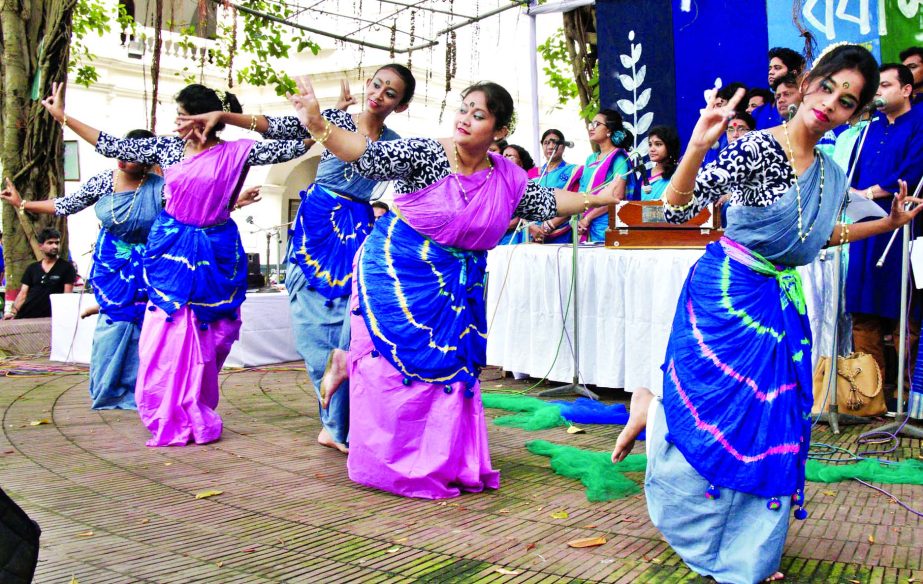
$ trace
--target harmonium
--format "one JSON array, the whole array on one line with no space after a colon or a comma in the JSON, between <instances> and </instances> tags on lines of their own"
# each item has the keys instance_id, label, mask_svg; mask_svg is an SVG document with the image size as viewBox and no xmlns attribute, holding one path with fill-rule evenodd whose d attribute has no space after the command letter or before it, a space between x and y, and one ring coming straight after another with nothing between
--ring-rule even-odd
<instances>
[{"instance_id":1,"label":"harmonium","mask_svg":"<svg viewBox=\"0 0 923 584\"><path fill-rule=\"evenodd\" d=\"M648 249L663 248L704 248L707 244L718 240L722 235L720 211L712 202L690 220L682 224L669 223L665 220L662 203L658 201L623 201L610 208L609 217L609 228L606 233L605 243L607 247Z\"/></svg>"}]
</instances>

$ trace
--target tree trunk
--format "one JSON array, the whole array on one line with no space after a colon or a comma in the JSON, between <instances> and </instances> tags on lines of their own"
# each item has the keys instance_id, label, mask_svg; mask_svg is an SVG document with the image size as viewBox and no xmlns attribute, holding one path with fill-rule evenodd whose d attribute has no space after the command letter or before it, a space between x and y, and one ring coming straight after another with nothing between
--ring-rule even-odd
<instances>
[{"instance_id":1,"label":"tree trunk","mask_svg":"<svg viewBox=\"0 0 923 584\"><path fill-rule=\"evenodd\" d=\"M563 13L564 31L567 49L572 63L575 81L577 85L581 108L586 108L591 101L593 90L590 83L593 76L597 60L596 13L594 6L585 6Z\"/></svg>"},{"instance_id":2,"label":"tree trunk","mask_svg":"<svg viewBox=\"0 0 923 584\"><path fill-rule=\"evenodd\" d=\"M0 124L2 131L0 158L4 178L11 178L25 200L41 200L63 195L63 151L62 130L40 104L40 99L50 94L51 82L66 82L69 45L73 12L77 0L0 0ZM3 204L4 254L6 265L8 298L13 296L10 291L18 291L22 274L28 265L37 259L31 248L29 239L10 205ZM44 215L30 217L36 232L52 225L62 233L61 257L67 257L66 219Z\"/></svg>"}]
</instances>

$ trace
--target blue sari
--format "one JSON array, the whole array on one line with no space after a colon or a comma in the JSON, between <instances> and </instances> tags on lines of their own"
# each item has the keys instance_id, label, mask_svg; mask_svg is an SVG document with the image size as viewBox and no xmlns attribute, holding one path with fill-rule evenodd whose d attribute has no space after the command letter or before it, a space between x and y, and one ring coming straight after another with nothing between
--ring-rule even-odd
<instances>
[{"instance_id":1,"label":"blue sari","mask_svg":"<svg viewBox=\"0 0 923 584\"><path fill-rule=\"evenodd\" d=\"M95 212L102 225L94 250L90 280L100 311L94 336L91 358L89 389L93 409L136 409L134 393L138 366L138 343L145 304L148 298L144 279L142 259L151 226L162 208L163 177L149 173L137 191L115 193L101 197L95 205Z\"/></svg>"},{"instance_id":2,"label":"blue sari","mask_svg":"<svg viewBox=\"0 0 923 584\"><path fill-rule=\"evenodd\" d=\"M662 407L656 406L653 416L662 416L665 428L652 432L654 460L648 467L646 490L651 518L672 546L692 569L723 582L757 582L777 570L788 527L787 510L796 506L795 518L804 519L804 467L810 442L812 396L811 335L800 278L794 267L814 260L831 235L846 192L845 175L828 156L818 151L814 164L798 179L801 187L803 226L812 227L804 242L797 235L798 202L795 186L768 207L733 206L728 209L729 227L723 240L710 244L702 258L692 268L680 296L665 359ZM822 197L820 176L825 174Z\"/></svg>"}]
</instances>

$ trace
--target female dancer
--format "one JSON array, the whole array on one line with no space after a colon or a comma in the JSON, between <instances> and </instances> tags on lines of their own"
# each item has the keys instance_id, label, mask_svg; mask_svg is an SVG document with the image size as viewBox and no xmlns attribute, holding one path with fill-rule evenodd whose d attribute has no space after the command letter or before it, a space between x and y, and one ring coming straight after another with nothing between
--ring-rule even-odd
<instances>
[{"instance_id":1,"label":"female dancer","mask_svg":"<svg viewBox=\"0 0 923 584\"><path fill-rule=\"evenodd\" d=\"M587 158L580 181L580 192L591 193L601 185L611 182L616 183L616 193L623 198L631 191L628 184L631 179L629 175L629 162L627 150L632 143L632 136L623 126L621 115L613 110L605 109L600 111L588 125L588 133L590 141L599 147L599 152L592 154ZM586 240L593 242L605 241L605 233L608 228L608 211L606 207L599 207L584 214L578 223L578 233Z\"/></svg>"},{"instance_id":2,"label":"female dancer","mask_svg":"<svg viewBox=\"0 0 923 584\"><path fill-rule=\"evenodd\" d=\"M573 191L578 190L582 167L565 162L563 158L565 138L562 132L556 129L549 129L542 134L541 143L546 162L539 171L538 182L542 186ZM570 241L571 233L567 217L551 219L542 223L540 228L542 233L541 241L545 243L566 243Z\"/></svg>"},{"instance_id":3,"label":"female dancer","mask_svg":"<svg viewBox=\"0 0 923 584\"><path fill-rule=\"evenodd\" d=\"M804 468L810 440L812 395L811 334L799 277L793 266L809 264L824 246L842 244L892 230L910 221L923 207L905 211L905 204L922 202L907 196L903 183L887 218L852 225L836 224L847 190L844 172L815 146L825 132L845 122L873 98L878 85L878 67L870 52L857 45L839 45L822 55L802 84L804 102L791 122L768 130L749 133L723 150L716 162L696 173L707 150L724 132L743 90L726 105L718 108L712 99L697 123L682 161L664 193L667 219L678 222L691 218L708 202L730 192L726 236L711 245L690 272L679 300L665 360L663 394L652 401L650 392L639 391L635 418L647 410L648 467L645 488L650 518L689 567L720 582L750 583L783 577L777 572L788 528L788 510L796 506L795 517L804 520ZM619 439L612 459L622 458L645 422L633 418Z\"/></svg>"},{"instance_id":4,"label":"female dancer","mask_svg":"<svg viewBox=\"0 0 923 584\"><path fill-rule=\"evenodd\" d=\"M139 365L136 397L140 416L152 435L147 446L182 446L192 440L201 445L219 439L223 423L215 411L218 401L218 374L240 330L239 308L246 292L246 259L235 223L229 218L249 166L282 162L306 153L304 141L277 142L223 141L216 136L222 125L202 135L196 128L177 136L140 139L118 139L65 115L61 84L54 84L52 95L42 103L56 121L73 130L105 156L148 164L159 163L164 170L167 199L163 210L151 228L143 263L150 296L139 341ZM240 104L233 95L193 83L176 94L178 114L194 114L225 109L241 113Z\"/></svg>"},{"instance_id":5,"label":"female dancer","mask_svg":"<svg viewBox=\"0 0 923 584\"><path fill-rule=\"evenodd\" d=\"M352 164L339 160L328 151L323 151L314 184L301 193L301 202L293 228L289 265L285 282L289 297L297 350L304 360L316 394L322 428L317 439L319 444L348 452L349 394L345 383L330 381L345 377L345 358L333 359L332 351L347 348L349 343L348 302L351 286L353 257L371 229L374 219L369 201L385 184L361 176ZM380 67L366 84L366 109L355 117L342 110L351 103L348 85L344 85L337 108L324 110L322 116L336 126L348 131L360 133L372 141L396 140L400 136L384 124L387 116L407 110L415 90L415 79L409 69L399 64L391 64ZM269 139L310 139L309 135L295 116L278 117L266 116L253 127ZM205 116L180 117L180 121L204 124L206 128L221 121L248 128L249 117L219 112Z\"/></svg>"},{"instance_id":6,"label":"female dancer","mask_svg":"<svg viewBox=\"0 0 923 584\"><path fill-rule=\"evenodd\" d=\"M499 486L499 475L490 465L486 426L479 394L478 372L484 364L486 321L483 292L486 251L498 245L512 215L541 220L560 214L571 215L594 206L616 203L613 186L595 196L548 189L527 180L526 172L501 156L487 153L492 142L507 135L514 105L508 92L495 83L481 83L464 90L452 138L369 142L360 134L339 129L323 118L308 79L298 79L301 95L292 97L299 116L312 135L340 159L353 162L358 172L375 180L397 180L395 203L399 210L380 217L356 257L351 306L352 336L349 353L351 443L347 466L351 480L405 496L437 499Z\"/></svg>"},{"instance_id":7,"label":"female dancer","mask_svg":"<svg viewBox=\"0 0 923 584\"><path fill-rule=\"evenodd\" d=\"M669 181L676 169L680 154L680 142L678 134L674 128L667 126L656 126L650 130L648 135L649 149L649 159L655 165L650 174L649 183L642 188L642 200L660 200Z\"/></svg>"}]
</instances>

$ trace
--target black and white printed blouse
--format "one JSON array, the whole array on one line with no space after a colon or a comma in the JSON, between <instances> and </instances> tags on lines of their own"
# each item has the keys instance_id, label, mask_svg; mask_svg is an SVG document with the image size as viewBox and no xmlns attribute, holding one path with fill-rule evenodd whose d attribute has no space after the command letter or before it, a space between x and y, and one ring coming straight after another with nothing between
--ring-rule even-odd
<instances>
[{"instance_id":1,"label":"black and white printed blouse","mask_svg":"<svg viewBox=\"0 0 923 584\"><path fill-rule=\"evenodd\" d=\"M722 150L717 159L699 171L696 178L693 198L690 205L678 207L664 205L664 216L667 221L677 223L688 221L697 214L709 203L715 201L724 194L729 195L728 204L761 207L766 207L771 205L791 188L795 176L782 145L766 130L748 133Z\"/></svg>"}]
</instances>

